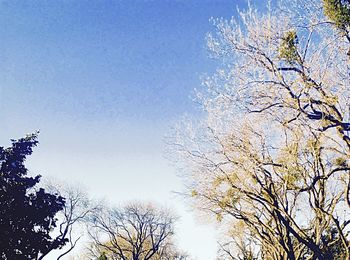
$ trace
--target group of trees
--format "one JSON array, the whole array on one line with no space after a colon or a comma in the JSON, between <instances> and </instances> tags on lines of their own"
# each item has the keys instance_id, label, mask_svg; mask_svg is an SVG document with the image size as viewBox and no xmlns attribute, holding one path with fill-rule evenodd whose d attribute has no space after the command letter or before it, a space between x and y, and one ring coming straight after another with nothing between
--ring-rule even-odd
<instances>
[{"instance_id":1,"label":"group of trees","mask_svg":"<svg viewBox=\"0 0 350 260\"><path fill-rule=\"evenodd\" d=\"M239 11L239 18L228 21L223 19L213 20L217 30L208 36L208 49L223 64L214 75L204 80L205 90L198 93L198 100L205 114L202 120L182 124L170 144L185 163L188 173L188 192L192 197L194 206L215 216L225 229L228 238L220 243L222 259L350 259L350 239L349 234L350 214L350 65L350 2L345 0L292 0L270 2L266 11L260 13L250 5L247 11Z\"/></svg>"},{"instance_id":2,"label":"group of trees","mask_svg":"<svg viewBox=\"0 0 350 260\"><path fill-rule=\"evenodd\" d=\"M68 185L48 184L44 188L40 186L40 176L29 176L25 163L27 156L31 155L34 147L38 144L36 132L18 140L12 140L12 145L8 148L0 147L0 259L11 260L38 259L46 259L53 250L60 250L57 259L61 259L73 250L82 236L82 230L86 227L91 241L87 248L88 253L83 255L81 259L135 259L183 260L187 259L187 255L177 249L173 241L175 216L169 210L142 203L136 203L130 204L120 209L110 209L101 203L93 203L82 189Z\"/></svg>"},{"instance_id":3,"label":"group of trees","mask_svg":"<svg viewBox=\"0 0 350 260\"><path fill-rule=\"evenodd\" d=\"M7 148L0 147L0 258L17 260L28 259L43 259L52 251L58 249L63 249L58 257L60 259L74 248L79 238L73 238L73 228L85 218L93 209L90 205L85 193L76 189L64 187L60 190L53 186L49 186L45 188L40 186L41 175L33 176L28 176L28 171L24 164L27 157L32 154L34 148L38 143L37 139L38 133L26 135L27 136L18 140L12 140L12 146Z\"/></svg>"},{"instance_id":4,"label":"group of trees","mask_svg":"<svg viewBox=\"0 0 350 260\"><path fill-rule=\"evenodd\" d=\"M204 80L205 91L198 92L198 101L206 115L200 120L182 125L169 143L185 162L188 181L188 193L192 198L194 206L214 216L226 232L226 238L221 241L219 259L350 259L350 86L350 2L346 0L283 0L269 3L267 10L260 13L251 6L245 11L240 11L238 20L215 19L216 32L208 36L208 49L223 64L213 76ZM132 204L115 209L99 205L92 206L91 202L79 192L62 192L58 189L36 188L41 176L29 177L23 162L37 144L37 135L33 134L21 139L12 141L12 147L0 149L0 246L2 259L42 259L53 250L69 246L61 256L72 251L80 237L74 238L73 228L77 222L87 225L90 239L89 258L98 259L187 259L187 255L177 250L173 240L175 217L166 210L143 204Z\"/></svg>"}]
</instances>

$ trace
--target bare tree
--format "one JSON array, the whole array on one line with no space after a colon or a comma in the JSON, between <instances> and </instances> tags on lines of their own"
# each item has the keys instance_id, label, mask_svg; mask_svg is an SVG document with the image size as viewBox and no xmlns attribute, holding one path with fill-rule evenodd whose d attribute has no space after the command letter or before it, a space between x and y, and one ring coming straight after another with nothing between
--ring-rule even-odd
<instances>
[{"instance_id":1,"label":"bare tree","mask_svg":"<svg viewBox=\"0 0 350 260\"><path fill-rule=\"evenodd\" d=\"M179 153L189 171L188 180L189 192L194 199L194 206L216 215L218 221L231 227L241 223L242 232L249 235L249 239L259 250L259 257L263 259L349 259L350 254L349 231L350 162L349 111L350 104L349 71L349 36L348 32L350 21L333 14L338 11L349 18L348 5L341 9L329 9L330 5L344 4L342 1L316 1L293 0L269 5L266 13L260 13L251 6L245 11L239 12L238 20L214 19L217 30L208 36L208 46L214 56L222 61L222 66L215 75L204 80L205 91L198 92L198 99L206 115L198 122L182 125L169 141L172 148ZM327 2L327 10L322 7ZM339 27L339 22L345 23Z\"/></svg>"},{"instance_id":2,"label":"bare tree","mask_svg":"<svg viewBox=\"0 0 350 260\"><path fill-rule=\"evenodd\" d=\"M103 209L95 212L91 219L88 231L93 242L90 251L93 255L98 256L104 253L110 259L145 259L185 259L184 255L179 253L175 248L172 242L172 237L174 233L174 223L176 219L168 210L159 209L149 204L132 203L120 209Z\"/></svg>"},{"instance_id":3,"label":"bare tree","mask_svg":"<svg viewBox=\"0 0 350 260\"><path fill-rule=\"evenodd\" d=\"M80 230L84 230L84 224L88 216L98 208L89 198L86 192L82 188L77 185L70 185L65 183L61 183L57 182L50 182L46 184L46 188L52 192L61 196L65 198L65 206L63 210L57 215L58 223L56 231L57 234L55 240L60 241L65 240L69 242L60 250L60 254L57 258L57 260L62 258L68 254L74 249L81 238L82 238L83 234ZM42 259L49 254L52 250L48 250L47 254L43 255L38 259Z\"/></svg>"}]
</instances>

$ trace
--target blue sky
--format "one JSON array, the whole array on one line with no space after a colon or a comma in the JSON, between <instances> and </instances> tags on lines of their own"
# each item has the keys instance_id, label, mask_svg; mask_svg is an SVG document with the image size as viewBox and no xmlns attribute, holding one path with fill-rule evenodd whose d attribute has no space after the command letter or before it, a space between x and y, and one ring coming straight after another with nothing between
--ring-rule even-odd
<instances>
[{"instance_id":1,"label":"blue sky","mask_svg":"<svg viewBox=\"0 0 350 260\"><path fill-rule=\"evenodd\" d=\"M181 246L198 259L215 259L216 247L212 226L198 224L192 213L186 211L186 205L182 199L175 198L172 191L182 190L182 183L175 171L164 158L162 141L170 126L185 113L196 114L196 106L192 101L193 89L200 86L200 75L212 72L217 64L209 59L205 46L205 34L214 29L209 20L210 16L230 18L245 1L231 0L172 0L145 1L137 0L111 1L82 1L78 0L46 1L0 1L0 101L2 129L0 137L1 144L6 146L11 138L16 138L40 128L40 144L29 162L30 170L35 173L85 185L94 198L104 197L116 204L135 199L153 200L175 208L183 218L178 227L178 239Z\"/></svg>"}]
</instances>

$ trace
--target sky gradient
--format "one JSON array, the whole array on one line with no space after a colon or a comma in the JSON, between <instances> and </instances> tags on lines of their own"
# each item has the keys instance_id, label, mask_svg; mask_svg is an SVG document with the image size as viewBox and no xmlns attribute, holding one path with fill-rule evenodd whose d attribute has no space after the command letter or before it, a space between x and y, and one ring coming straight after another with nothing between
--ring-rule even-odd
<instances>
[{"instance_id":1,"label":"sky gradient","mask_svg":"<svg viewBox=\"0 0 350 260\"><path fill-rule=\"evenodd\" d=\"M197 111L192 99L194 88L200 87L200 75L213 72L217 64L209 59L205 44L206 33L213 30L209 17L220 17L229 18L236 14L236 7L246 6L237 0L210 0L106 1L75 1L71 0L53 1L15 1L0 1L0 100L2 129L0 139L2 146L8 146L10 138L18 138L27 133L40 129L40 144L29 161L29 168L33 174L40 174L47 179L51 176L72 183L79 183L88 188L92 197L105 198L116 205L132 200L151 200L174 208L182 218L177 227L177 239L181 247L197 259L204 260L215 259L216 245L213 227L206 225L198 225L198 221L188 209L184 200L171 193L182 189L182 181L164 157L164 147L163 138L170 126L185 113L196 115Z\"/></svg>"}]
</instances>

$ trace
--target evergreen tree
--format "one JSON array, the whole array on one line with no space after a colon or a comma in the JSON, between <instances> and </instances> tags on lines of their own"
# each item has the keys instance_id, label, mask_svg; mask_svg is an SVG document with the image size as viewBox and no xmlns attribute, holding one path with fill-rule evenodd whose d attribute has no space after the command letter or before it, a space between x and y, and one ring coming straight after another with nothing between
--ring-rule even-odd
<instances>
[{"instance_id":1,"label":"evergreen tree","mask_svg":"<svg viewBox=\"0 0 350 260\"><path fill-rule=\"evenodd\" d=\"M32 134L18 140L12 140L12 146L6 149L0 146L0 258L13 260L20 259L40 259L50 251L54 249L62 247L67 241L66 239L51 239L50 232L55 228L57 219L55 217L56 213L63 209L65 203L64 198L55 194L48 193L42 188L36 188L41 176L30 177L27 175L28 171L24 164L27 157L32 154L32 150L38 143L37 138L37 134Z\"/></svg>"}]
</instances>

